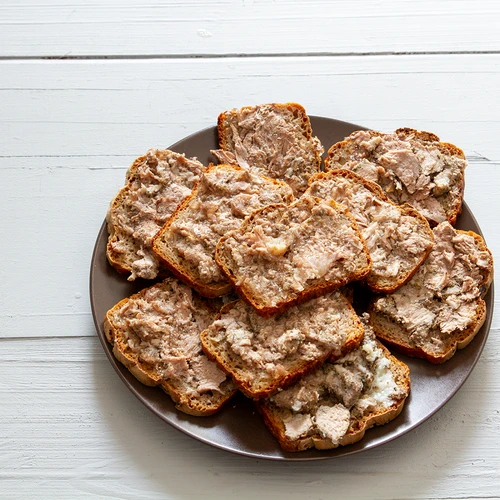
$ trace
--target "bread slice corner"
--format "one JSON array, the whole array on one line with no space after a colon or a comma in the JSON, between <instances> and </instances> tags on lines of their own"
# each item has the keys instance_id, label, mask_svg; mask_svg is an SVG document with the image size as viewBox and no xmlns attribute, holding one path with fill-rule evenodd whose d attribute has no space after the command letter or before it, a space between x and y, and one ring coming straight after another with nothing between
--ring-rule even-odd
<instances>
[{"instance_id":1,"label":"bread slice corner","mask_svg":"<svg viewBox=\"0 0 500 500\"><path fill-rule=\"evenodd\" d=\"M217 412L237 391L231 379L217 374L219 385L199 390L202 383L196 377L203 377L203 374L186 375L184 371L177 372L172 368L168 373L170 361L151 360L147 351L158 347L158 342L167 344L166 350L173 363L177 361L186 362L187 369L191 370L190 363L196 363L206 369L209 374L217 370L215 364L211 365L202 352L199 340L199 332L216 314L213 305L192 293L184 284L180 283L174 278L169 278L122 300L107 312L104 319L104 329L107 340L113 347L113 353L117 360L121 363L143 384L150 387L159 386L170 396L178 410L194 416L208 416ZM168 346L169 340L163 340L156 329L154 324L160 322L171 326L172 330L184 328L177 320L175 316L160 312L162 307L173 305L186 300L190 302L186 310L191 309L193 327L185 346ZM145 323L140 328L147 332L145 336L139 337L137 326L130 326L140 317ZM127 319L127 310L130 306L137 309L135 314ZM155 345L148 339L154 335L157 339Z\"/></svg>"}]
</instances>

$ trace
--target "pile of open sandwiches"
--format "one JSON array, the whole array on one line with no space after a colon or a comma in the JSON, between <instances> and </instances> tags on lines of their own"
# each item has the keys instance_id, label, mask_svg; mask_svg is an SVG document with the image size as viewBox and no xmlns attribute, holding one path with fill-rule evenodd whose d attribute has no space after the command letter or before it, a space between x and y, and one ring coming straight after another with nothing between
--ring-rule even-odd
<instances>
[{"instance_id":1,"label":"pile of open sandwiches","mask_svg":"<svg viewBox=\"0 0 500 500\"><path fill-rule=\"evenodd\" d=\"M330 148L322 170L322 144L313 136L309 118L301 105L290 103L246 107L221 113L218 119L219 150L211 151L221 164L207 166L170 150L152 150L136 160L127 173L126 184L112 202L107 216L109 235L107 255L110 264L133 280L139 278L155 280L155 284L118 303L105 315L104 328L115 355L144 385L160 386L171 396L179 410L194 415L209 415L219 410L238 390L254 401L266 424L285 450L327 449L361 440L367 428L388 422L399 414L410 391L409 369L381 344L434 363L443 363L471 341L487 315L483 298L493 278L493 258L479 234L453 229L462 204L466 158L461 150L430 133L401 128L390 134L360 130ZM369 307L358 315L352 305L354 281L370 293Z\"/></svg>"}]
</instances>

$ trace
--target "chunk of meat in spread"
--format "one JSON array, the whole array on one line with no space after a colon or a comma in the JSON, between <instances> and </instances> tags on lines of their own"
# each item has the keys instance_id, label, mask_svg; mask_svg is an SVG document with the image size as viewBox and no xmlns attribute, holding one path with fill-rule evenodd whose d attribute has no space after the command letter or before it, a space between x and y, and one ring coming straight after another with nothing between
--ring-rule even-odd
<instances>
[{"instance_id":1,"label":"chunk of meat in spread","mask_svg":"<svg viewBox=\"0 0 500 500\"><path fill-rule=\"evenodd\" d=\"M346 167L364 178L373 182L378 182L380 177L384 175L385 171L383 168L367 160L363 160L359 162L348 162Z\"/></svg>"},{"instance_id":2,"label":"chunk of meat in spread","mask_svg":"<svg viewBox=\"0 0 500 500\"><path fill-rule=\"evenodd\" d=\"M197 388L198 393L202 394L209 391L220 391L220 385L225 381L227 377L220 369L215 362L211 361L203 355L195 357L191 361L191 367L195 377L198 381Z\"/></svg>"},{"instance_id":3,"label":"chunk of meat in spread","mask_svg":"<svg viewBox=\"0 0 500 500\"><path fill-rule=\"evenodd\" d=\"M287 389L276 394L272 399L276 406L284 408L289 408L296 412L301 412L310 411L316 406L323 394L323 389L321 385L323 375L321 370L308 375L304 383L298 383Z\"/></svg>"},{"instance_id":4,"label":"chunk of meat in spread","mask_svg":"<svg viewBox=\"0 0 500 500\"><path fill-rule=\"evenodd\" d=\"M160 369L163 376L173 379L177 379L188 378L189 366L188 362L189 358L185 356L166 356L161 358L165 365ZM152 360L153 363L159 360Z\"/></svg>"},{"instance_id":5,"label":"chunk of meat in spread","mask_svg":"<svg viewBox=\"0 0 500 500\"><path fill-rule=\"evenodd\" d=\"M328 389L336 395L345 407L351 408L359 398L364 388L363 380L360 372L352 367L346 367L341 364L333 365L332 370L328 372L325 382Z\"/></svg>"},{"instance_id":6,"label":"chunk of meat in spread","mask_svg":"<svg viewBox=\"0 0 500 500\"><path fill-rule=\"evenodd\" d=\"M420 165L418 160L410 149L406 149L402 150L390 151L379 157L379 162L387 169L391 169L399 178L403 183L410 194L415 193L420 177Z\"/></svg>"},{"instance_id":7,"label":"chunk of meat in spread","mask_svg":"<svg viewBox=\"0 0 500 500\"><path fill-rule=\"evenodd\" d=\"M446 221L446 213L442 205L435 198L429 197L425 197L421 200L415 200L412 205L416 208L427 218L438 223Z\"/></svg>"},{"instance_id":8,"label":"chunk of meat in spread","mask_svg":"<svg viewBox=\"0 0 500 500\"><path fill-rule=\"evenodd\" d=\"M239 163L238 162L233 152L221 149L216 149L218 150L212 150L210 151L212 155L214 155L221 164L233 164L237 165Z\"/></svg>"},{"instance_id":9,"label":"chunk of meat in spread","mask_svg":"<svg viewBox=\"0 0 500 500\"><path fill-rule=\"evenodd\" d=\"M294 414L296 415L291 415L288 419L284 421L285 431L286 436L291 439L295 440L307 435L313 427L313 421L310 415L306 414Z\"/></svg>"},{"instance_id":10,"label":"chunk of meat in spread","mask_svg":"<svg viewBox=\"0 0 500 500\"><path fill-rule=\"evenodd\" d=\"M329 439L332 443L337 444L346 433L349 427L350 421L350 411L341 404L338 404L331 407L329 406L320 406L317 411L315 417L316 426L323 437Z\"/></svg>"}]
</instances>

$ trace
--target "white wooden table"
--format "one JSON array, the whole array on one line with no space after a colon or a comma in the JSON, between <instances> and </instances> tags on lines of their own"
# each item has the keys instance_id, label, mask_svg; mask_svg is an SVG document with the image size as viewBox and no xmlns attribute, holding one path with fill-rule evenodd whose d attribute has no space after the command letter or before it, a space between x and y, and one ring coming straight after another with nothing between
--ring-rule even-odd
<instances>
[{"instance_id":1,"label":"white wooden table","mask_svg":"<svg viewBox=\"0 0 500 500\"><path fill-rule=\"evenodd\" d=\"M500 259L500 3L495 1L302 1L230 0L141 2L129 0L93 0L12 2L0 0L0 164L2 251L0 318L0 499L114 498L141 499L180 498L405 498L490 498L500 496L500 309L498 303L486 349L468 381L446 406L422 426L391 443L357 455L313 463L278 463L237 456L210 447L180 433L149 412L125 387L111 367L96 336L88 299L89 265L94 242L111 198L122 184L127 166L150 147L165 147L202 128L213 125L220 110L254 103L300 101L310 114L340 119L387 131L404 125L431 131L463 148L469 158L465 199L477 219L496 258Z\"/></svg>"}]
</instances>

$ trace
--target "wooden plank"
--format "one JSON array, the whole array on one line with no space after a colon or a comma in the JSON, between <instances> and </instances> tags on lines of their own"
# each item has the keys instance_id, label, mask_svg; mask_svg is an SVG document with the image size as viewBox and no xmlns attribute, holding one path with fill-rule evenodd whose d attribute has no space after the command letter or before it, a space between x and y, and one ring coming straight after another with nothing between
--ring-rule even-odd
<instances>
[{"instance_id":1,"label":"wooden plank","mask_svg":"<svg viewBox=\"0 0 500 500\"><path fill-rule=\"evenodd\" d=\"M9 244L3 248L3 255L11 264L0 272L3 285L10 292L3 296L0 307L0 320L3 325L1 337L63 336L95 335L88 296L90 264L94 243L111 199L123 183L125 168L97 169L85 168L78 170L45 166L33 168L29 159L22 159L23 167L18 168L19 162L10 163L11 167L0 171L0 182L6 191L8 200L4 198L2 204L5 216L2 221L2 230L9 235Z\"/></svg>"},{"instance_id":2,"label":"wooden plank","mask_svg":"<svg viewBox=\"0 0 500 500\"><path fill-rule=\"evenodd\" d=\"M116 155L138 156L150 147L165 146L206 126L213 126L219 113L228 108L263 102L294 100L302 103L310 114L326 116L386 130L403 125L432 130L443 138L494 161L500 161L500 150L495 132L500 116L496 89L500 87L500 55L484 56L425 56L314 58L240 58L213 60L93 61L32 61L0 63L0 134L3 138L1 156Z\"/></svg>"},{"instance_id":3,"label":"wooden plank","mask_svg":"<svg viewBox=\"0 0 500 500\"><path fill-rule=\"evenodd\" d=\"M0 341L0 399L2 403L2 425L0 429L0 478L3 498L44 498L50 494L51 498L174 498L178 495L189 498L197 498L208 491L217 491L217 498L277 498L286 490L287 498L331 498L332 488L340 498L357 499L363 494L381 499L491 497L497 494L499 465L498 442L500 382L498 378L499 360L482 358L466 384L446 406L422 426L393 442L367 452L331 461L291 464L255 460L228 454L193 440L167 425L147 410L123 385L109 364L97 339L93 338L14 340Z\"/></svg>"},{"instance_id":4,"label":"wooden plank","mask_svg":"<svg viewBox=\"0 0 500 500\"><path fill-rule=\"evenodd\" d=\"M416 2L409 0L392 0L384 2L327 0L297 1L278 0L272 1L246 0L235 2L229 0L189 1L169 0L147 4L135 0L107 1L76 0L71 2L34 0L29 3L3 2L0 6L0 57L32 56L97 56L269 54L342 53L494 51L500 50L500 34L491 18L499 18L500 8L498 2L491 0L472 2L464 0L434 2L430 0Z\"/></svg>"}]
</instances>

